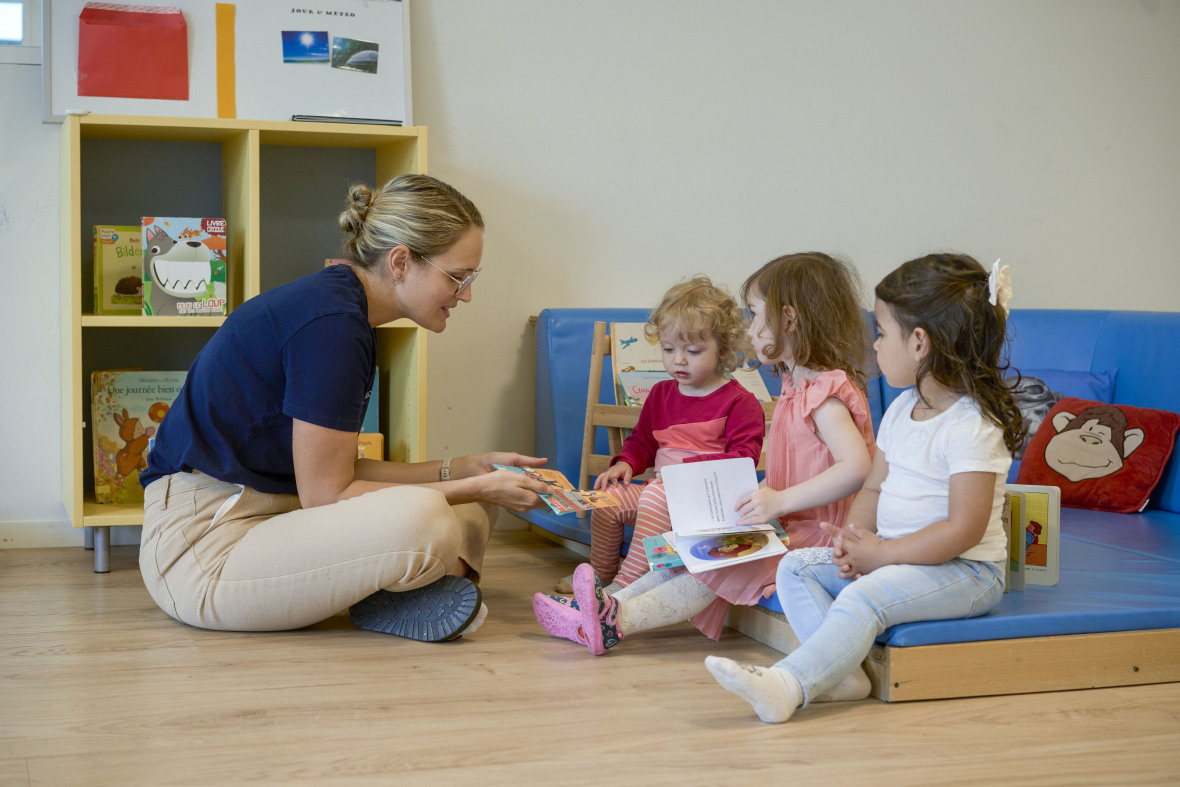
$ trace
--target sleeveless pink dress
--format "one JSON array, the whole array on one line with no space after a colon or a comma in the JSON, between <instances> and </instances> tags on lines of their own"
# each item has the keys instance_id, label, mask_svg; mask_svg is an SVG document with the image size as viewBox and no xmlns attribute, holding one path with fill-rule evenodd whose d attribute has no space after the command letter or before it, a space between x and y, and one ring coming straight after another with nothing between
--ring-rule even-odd
<instances>
[{"instance_id":1,"label":"sleeveless pink dress","mask_svg":"<svg viewBox=\"0 0 1180 787\"><path fill-rule=\"evenodd\" d=\"M790 376L784 376L782 392L776 404L766 445L766 486L776 490L782 490L808 480L833 465L832 454L816 434L812 413L830 397L838 398L847 407L869 450L870 458L876 452L867 397L841 370L822 372L794 387ZM691 620L694 625L713 640L719 639L730 604L752 605L774 594L778 559L759 560L693 575L720 597ZM830 545L830 537L818 526L823 520L842 526L855 494L830 504L789 514L779 520L789 537L789 549Z\"/></svg>"}]
</instances>

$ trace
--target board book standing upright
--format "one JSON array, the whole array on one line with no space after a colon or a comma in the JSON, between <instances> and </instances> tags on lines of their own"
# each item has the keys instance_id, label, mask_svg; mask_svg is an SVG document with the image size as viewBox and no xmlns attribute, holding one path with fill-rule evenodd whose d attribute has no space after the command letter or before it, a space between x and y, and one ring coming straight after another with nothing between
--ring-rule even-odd
<instances>
[{"instance_id":1,"label":"board book standing upright","mask_svg":"<svg viewBox=\"0 0 1180 787\"><path fill-rule=\"evenodd\" d=\"M1013 530L1019 536L1018 543L1022 545L1024 564L1024 581L1026 585L1055 585L1058 580L1060 541L1060 489L1054 486L1008 484L1005 489L1010 493L1019 493L1021 504L1019 517L1013 517Z\"/></svg>"}]
</instances>

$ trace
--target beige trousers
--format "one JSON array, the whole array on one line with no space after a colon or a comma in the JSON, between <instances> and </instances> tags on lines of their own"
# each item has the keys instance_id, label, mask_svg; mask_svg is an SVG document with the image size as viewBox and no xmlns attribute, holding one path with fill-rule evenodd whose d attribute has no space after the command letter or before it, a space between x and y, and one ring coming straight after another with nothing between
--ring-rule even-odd
<instances>
[{"instance_id":1,"label":"beige trousers","mask_svg":"<svg viewBox=\"0 0 1180 787\"><path fill-rule=\"evenodd\" d=\"M175 619L200 628L233 631L287 630L307 626L337 613L382 588L400 592L426 585L444 576L460 557L478 574L498 509L477 503L451 507L440 492L413 486L393 487L321 507L301 509L297 496L268 494L220 481L196 471L159 478L145 489L145 514L139 561L146 588L159 606Z\"/></svg>"}]
</instances>

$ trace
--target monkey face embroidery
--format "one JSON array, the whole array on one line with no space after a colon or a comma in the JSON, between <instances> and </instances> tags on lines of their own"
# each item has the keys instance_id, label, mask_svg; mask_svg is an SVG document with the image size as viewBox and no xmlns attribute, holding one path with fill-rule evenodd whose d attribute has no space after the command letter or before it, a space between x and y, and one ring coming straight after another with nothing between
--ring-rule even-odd
<instances>
[{"instance_id":1,"label":"monkey face embroidery","mask_svg":"<svg viewBox=\"0 0 1180 787\"><path fill-rule=\"evenodd\" d=\"M1057 434L1052 437L1045 448L1045 461L1049 468L1073 482L1106 477L1121 469L1125 461L1144 441L1144 431L1139 428L1128 428L1126 417L1118 408L1107 406L1095 406L1075 415L1067 411L1056 413L1052 422Z\"/></svg>"}]
</instances>

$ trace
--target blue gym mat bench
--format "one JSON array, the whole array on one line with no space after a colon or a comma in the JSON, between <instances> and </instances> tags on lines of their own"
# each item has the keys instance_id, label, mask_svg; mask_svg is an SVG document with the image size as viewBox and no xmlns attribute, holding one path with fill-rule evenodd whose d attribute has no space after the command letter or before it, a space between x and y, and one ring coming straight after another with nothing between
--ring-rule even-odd
<instances>
[{"instance_id":1,"label":"blue gym mat bench","mask_svg":"<svg viewBox=\"0 0 1180 787\"><path fill-rule=\"evenodd\" d=\"M885 702L1047 691L1180 681L1180 463L1174 453L1144 512L1131 514L1062 507L1059 582L1054 586L1027 586L1023 592L1009 592L991 614L969 620L927 622L895 626L880 637L868 661L874 695ZM1010 318L1011 362L1018 369L1111 374L1114 378L1113 403L1180 412L1180 313L1061 310L1013 310ZM645 309L546 309L536 318L535 452L571 479L579 477L594 322L643 322L650 313ZM732 627L785 653L797 642L774 597L757 607L734 608L728 621ZM539 533L577 545L589 544L589 520L539 510L520 515ZM899 391L872 377L869 392L874 424ZM609 365L603 373L599 402L614 401ZM780 389L777 379L763 371L772 395ZM607 453L605 436L600 434L595 453Z\"/></svg>"}]
</instances>

